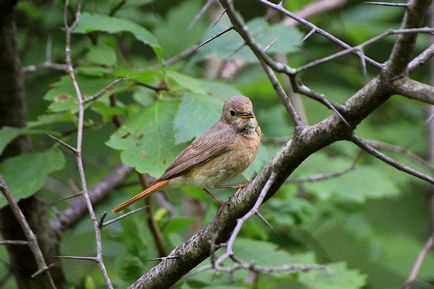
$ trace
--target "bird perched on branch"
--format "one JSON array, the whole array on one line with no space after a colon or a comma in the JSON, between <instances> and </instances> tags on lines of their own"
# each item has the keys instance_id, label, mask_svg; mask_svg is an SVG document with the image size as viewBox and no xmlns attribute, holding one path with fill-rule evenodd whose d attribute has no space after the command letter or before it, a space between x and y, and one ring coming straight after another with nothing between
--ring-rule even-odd
<instances>
[{"instance_id":1,"label":"bird perched on branch","mask_svg":"<svg viewBox=\"0 0 434 289\"><path fill-rule=\"evenodd\" d=\"M136 201L149 195L159 189L179 187L187 185L195 187L208 188L221 184L227 181L242 173L253 161L256 155L260 143L261 131L254 114L251 101L246 96L234 96L226 100L224 104L220 120L212 126L182 151L164 173L156 182L156 183L137 195L117 206L113 210L113 212L121 211Z\"/></svg>"}]
</instances>

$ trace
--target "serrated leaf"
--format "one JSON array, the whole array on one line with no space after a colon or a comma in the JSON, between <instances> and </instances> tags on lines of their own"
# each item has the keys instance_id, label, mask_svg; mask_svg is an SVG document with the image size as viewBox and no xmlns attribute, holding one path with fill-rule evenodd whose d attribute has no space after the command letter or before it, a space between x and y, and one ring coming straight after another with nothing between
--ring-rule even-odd
<instances>
[{"instance_id":1,"label":"serrated leaf","mask_svg":"<svg viewBox=\"0 0 434 289\"><path fill-rule=\"evenodd\" d=\"M22 130L20 128L10 127L4 126L6 127L1 128L0 131L0 155L1 155L5 147L18 136L20 135Z\"/></svg>"},{"instance_id":2,"label":"serrated leaf","mask_svg":"<svg viewBox=\"0 0 434 289\"><path fill-rule=\"evenodd\" d=\"M256 18L246 23L250 34L258 45L263 48L273 44L267 51L267 53L288 53L297 51L303 35L295 28L288 27L282 24L271 25L262 18ZM257 59L251 50L245 45L243 46L244 41L242 39L235 31L231 31L221 36L210 43L201 48L199 53L205 58L208 54L212 54L224 59L233 59L231 58L241 59L247 62L256 63ZM203 41L210 38L223 30L219 25L217 25L208 31L203 39Z\"/></svg>"},{"instance_id":3,"label":"serrated leaf","mask_svg":"<svg viewBox=\"0 0 434 289\"><path fill-rule=\"evenodd\" d=\"M241 94L241 92L229 85L212 81L206 81L198 80L178 73L168 72L169 77L175 78L180 85L193 92L184 94L178 111L175 118L174 124L175 138L177 144L192 140L203 133L216 122L219 120L224 102L226 100L232 96Z\"/></svg>"},{"instance_id":4,"label":"serrated leaf","mask_svg":"<svg viewBox=\"0 0 434 289\"><path fill-rule=\"evenodd\" d=\"M200 3L193 1L185 1L178 4L169 5L171 8L165 16L163 21L155 25L155 29L154 32L166 54L167 55L174 55L179 53L184 50L189 48L199 41L206 27L204 23L203 17L197 20L194 26L190 27L189 26L195 16L200 9ZM168 37L168 35L182 35L182 37Z\"/></svg>"},{"instance_id":5,"label":"serrated leaf","mask_svg":"<svg viewBox=\"0 0 434 289\"><path fill-rule=\"evenodd\" d=\"M123 258L122 257L120 275L121 279L125 281L126 282L130 283L136 280L145 271L145 267L141 260L136 256L127 256Z\"/></svg>"},{"instance_id":6,"label":"serrated leaf","mask_svg":"<svg viewBox=\"0 0 434 289\"><path fill-rule=\"evenodd\" d=\"M58 149L54 148L45 152L31 153L24 154L11 158L9 158L0 164L0 173L14 196L18 200L30 196L37 191L42 188L46 177L50 174L63 168L65 164L65 160L62 152ZM4 206L6 202L5 198L0 198L0 207Z\"/></svg>"},{"instance_id":7,"label":"serrated leaf","mask_svg":"<svg viewBox=\"0 0 434 289\"><path fill-rule=\"evenodd\" d=\"M208 95L198 94L185 94L183 97L174 121L174 127L176 144L184 143L198 136L204 132L216 122L219 120L221 112L221 108L224 102L224 99L213 97Z\"/></svg>"},{"instance_id":8,"label":"serrated leaf","mask_svg":"<svg viewBox=\"0 0 434 289\"><path fill-rule=\"evenodd\" d=\"M361 274L356 270L348 269L345 263L336 263L332 264L327 264L327 267L333 272L329 272L316 270L304 273L299 275L298 281L303 284L308 288L313 289L359 289L363 287L366 283L366 276Z\"/></svg>"},{"instance_id":9,"label":"serrated leaf","mask_svg":"<svg viewBox=\"0 0 434 289\"><path fill-rule=\"evenodd\" d=\"M115 50L111 47L103 44L98 44L100 45L94 45L89 47L89 50L86 55L86 58L89 62L101 65L112 66L116 64L117 62L117 58Z\"/></svg>"},{"instance_id":10,"label":"serrated leaf","mask_svg":"<svg viewBox=\"0 0 434 289\"><path fill-rule=\"evenodd\" d=\"M77 33L88 33L97 31L101 31L111 33L128 32L133 34L136 39L152 47L159 61L161 62L163 57L161 48L157 40L154 35L145 28L136 23L130 21L125 19L103 15L84 12L80 17L80 21L77 27L74 32Z\"/></svg>"},{"instance_id":11,"label":"serrated leaf","mask_svg":"<svg viewBox=\"0 0 434 289\"><path fill-rule=\"evenodd\" d=\"M234 252L237 257L242 259L248 262L253 262L259 265L270 266L278 266L283 264L287 264L294 263L293 258L285 251L279 250L277 244L269 242L242 238L237 238L237 239L234 245Z\"/></svg>"},{"instance_id":12,"label":"serrated leaf","mask_svg":"<svg viewBox=\"0 0 434 289\"><path fill-rule=\"evenodd\" d=\"M51 85L51 87L43 97L45 100L52 101L48 108L52 111L57 112L65 111L78 112L78 104L74 88L72 84L71 80L69 76L63 76L61 79ZM113 80L111 79L88 77L78 75L77 78L83 96L90 96L95 94L103 88Z\"/></svg>"},{"instance_id":13,"label":"serrated leaf","mask_svg":"<svg viewBox=\"0 0 434 289\"><path fill-rule=\"evenodd\" d=\"M159 177L170 163L176 156L183 147L175 145L175 141L172 130L173 121L179 102L174 100L160 100L149 106L144 108L137 113L126 120L121 128L114 133L106 144L114 149L121 150L121 158L123 163L134 168L143 173L146 172L155 177Z\"/></svg>"}]
</instances>

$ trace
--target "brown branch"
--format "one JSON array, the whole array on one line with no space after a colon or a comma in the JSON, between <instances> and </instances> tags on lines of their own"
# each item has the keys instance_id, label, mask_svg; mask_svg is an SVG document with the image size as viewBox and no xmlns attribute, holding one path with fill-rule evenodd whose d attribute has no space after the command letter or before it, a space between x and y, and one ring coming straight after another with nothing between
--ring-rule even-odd
<instances>
[{"instance_id":1,"label":"brown branch","mask_svg":"<svg viewBox=\"0 0 434 289\"><path fill-rule=\"evenodd\" d=\"M147 222L153 236L154 242L157 249L160 257L163 257L167 255L166 250L164 245L164 241L163 236L154 217L154 214L152 206L152 200L150 197L146 197L148 198L145 198L145 207L147 214ZM138 177L143 189L149 188L148 187L148 185L144 175L139 173L137 173Z\"/></svg>"},{"instance_id":2,"label":"brown branch","mask_svg":"<svg viewBox=\"0 0 434 289\"><path fill-rule=\"evenodd\" d=\"M405 165L385 155L374 148L369 143L354 135L353 135L350 140L362 149L370 154L375 157L383 161L393 167L401 171L405 172L418 178L426 181L434 185L434 177L427 175Z\"/></svg>"},{"instance_id":3,"label":"brown branch","mask_svg":"<svg viewBox=\"0 0 434 289\"><path fill-rule=\"evenodd\" d=\"M340 46L347 49L352 47L346 43L328 32L318 27L312 23L294 13L287 10L282 6L278 4L275 4L269 1L265 0L257 0L257 1L272 9L277 11L285 15L306 26L312 30L330 40ZM368 63L374 67L381 69L383 65L370 58L365 55L361 54L360 51L353 51L352 53L362 58Z\"/></svg>"},{"instance_id":4,"label":"brown branch","mask_svg":"<svg viewBox=\"0 0 434 289\"><path fill-rule=\"evenodd\" d=\"M430 85L425 84L409 78L404 77L397 80L393 85L396 93L415 100L423 102L429 104L434 105L434 87Z\"/></svg>"},{"instance_id":5,"label":"brown branch","mask_svg":"<svg viewBox=\"0 0 434 289\"><path fill-rule=\"evenodd\" d=\"M323 14L340 7L345 5L347 2L347 0L319 0L321 1L316 1L307 5L300 10L294 13L298 16L305 19L319 14ZM281 23L288 26L295 26L299 24L299 22L291 18L287 18ZM316 30L310 30L314 32Z\"/></svg>"},{"instance_id":6,"label":"brown branch","mask_svg":"<svg viewBox=\"0 0 434 289\"><path fill-rule=\"evenodd\" d=\"M416 280L417 276L417 275L424 261L430 250L432 250L434 245L434 233L432 233L429 237L421 250L418 255L409 275L406 280L403 286L402 285L402 289L409 289Z\"/></svg>"},{"instance_id":7,"label":"brown branch","mask_svg":"<svg viewBox=\"0 0 434 289\"><path fill-rule=\"evenodd\" d=\"M417 69L418 68L434 56L434 43L433 43L425 50L416 57L409 63L408 67L408 71L411 72Z\"/></svg>"},{"instance_id":8,"label":"brown branch","mask_svg":"<svg viewBox=\"0 0 434 289\"><path fill-rule=\"evenodd\" d=\"M385 6L392 7L407 8L408 6L408 4L406 3L400 3L384 2L363 2L366 4L372 5Z\"/></svg>"},{"instance_id":9,"label":"brown branch","mask_svg":"<svg viewBox=\"0 0 434 289\"><path fill-rule=\"evenodd\" d=\"M127 78L119 78L114 80L95 94L91 96L84 99L85 104L86 103L91 102L97 99L106 93L119 83L120 83L129 79Z\"/></svg>"},{"instance_id":10,"label":"brown branch","mask_svg":"<svg viewBox=\"0 0 434 289\"><path fill-rule=\"evenodd\" d=\"M84 124L84 120L85 100L80 89L72 63L71 48L71 40L72 34L79 22L81 11L81 0L77 0L77 5L74 19L71 25L68 24L68 12L69 0L66 0L64 10L65 42L65 59L68 69L68 73L71 79L79 105L77 134L76 155L76 160L80 178L82 192L95 232L96 254L96 258L98 265L107 287L113 289L113 285L107 272L103 257L103 250L102 245L101 230L98 224L90 195L89 195L82 157L83 132Z\"/></svg>"},{"instance_id":11,"label":"brown branch","mask_svg":"<svg viewBox=\"0 0 434 289\"><path fill-rule=\"evenodd\" d=\"M31 228L28 223L23 213L19 207L17 202L14 198L11 192L10 192L1 175L0 176L0 189L2 193L6 199L11 209L19 223L28 241L28 245L33 253L35 260L38 266L39 270L43 270L46 274L48 283L51 288L55 289L57 288L54 282L40 247L36 236Z\"/></svg>"},{"instance_id":12,"label":"brown branch","mask_svg":"<svg viewBox=\"0 0 434 289\"><path fill-rule=\"evenodd\" d=\"M269 190L266 199L272 197L289 176L308 156L335 141L349 139L353 132L341 121L338 116L333 114L317 124L305 127L298 136L288 141L263 170L246 186L235 195L218 211L216 216L210 224L198 232L184 243L180 245L171 252L169 256L176 256L176 259L165 259L144 274L130 286L131 289L148 288L168 288L176 282L190 270L210 255L210 240L215 240L215 243L222 243L227 240L236 224L236 220L242 216L252 208L260 192L269 178L272 171L276 173L276 178ZM370 81L360 90L347 100L344 106L345 110L345 117L353 127L357 125L379 106L389 99L392 93L388 86L388 77L382 73ZM421 24L423 11L418 8L422 5L425 10L430 2L426 0L410 0L410 5L406 12L411 18L415 18ZM399 45L411 46L414 44L415 38L404 38L396 40ZM399 49L392 58L398 57L400 53L409 53L408 50ZM406 20L404 24L410 23ZM408 27L403 25L404 29Z\"/></svg>"},{"instance_id":13,"label":"brown branch","mask_svg":"<svg viewBox=\"0 0 434 289\"><path fill-rule=\"evenodd\" d=\"M124 165L118 165L102 180L92 188L88 192L90 196L91 202L95 205L102 201L108 194L111 191L116 187L120 185L124 180L132 171L132 169ZM81 219L86 216L87 210L87 204L85 200L81 198L76 200L69 205L56 219L52 221L52 227L59 232L63 232L69 228L75 225ZM80 191L80 197L82 194Z\"/></svg>"},{"instance_id":14,"label":"brown branch","mask_svg":"<svg viewBox=\"0 0 434 289\"><path fill-rule=\"evenodd\" d=\"M429 162L425 160L421 157L411 152L407 149L402 147L387 143L382 142L375 140L367 140L368 143L375 148L380 149L382 149L401 154L411 160L417 163L434 172L434 165Z\"/></svg>"},{"instance_id":15,"label":"brown branch","mask_svg":"<svg viewBox=\"0 0 434 289\"><path fill-rule=\"evenodd\" d=\"M304 177L296 178L291 178L286 181L288 183L308 183L322 181L342 176L356 169L356 165L361 155L361 151L360 151L355 158L350 166L350 167L347 168L337 172L326 174L321 174Z\"/></svg>"},{"instance_id":16,"label":"brown branch","mask_svg":"<svg viewBox=\"0 0 434 289\"><path fill-rule=\"evenodd\" d=\"M281 100L282 103L285 107L292 120L294 123L296 129L301 129L305 124L300 117L294 107L290 99L281 85L276 76L274 72L264 61L260 61L261 64L274 89Z\"/></svg>"},{"instance_id":17,"label":"brown branch","mask_svg":"<svg viewBox=\"0 0 434 289\"><path fill-rule=\"evenodd\" d=\"M26 246L30 244L29 243L28 241L20 240L1 240L0 243L0 245L22 245Z\"/></svg>"}]
</instances>

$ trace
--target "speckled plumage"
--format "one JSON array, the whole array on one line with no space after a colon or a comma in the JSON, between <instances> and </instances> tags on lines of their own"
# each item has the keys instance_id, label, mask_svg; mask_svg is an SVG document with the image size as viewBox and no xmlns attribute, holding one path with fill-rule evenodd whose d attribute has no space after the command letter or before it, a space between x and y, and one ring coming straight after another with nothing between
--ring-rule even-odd
<instances>
[{"instance_id":1,"label":"speckled plumage","mask_svg":"<svg viewBox=\"0 0 434 289\"><path fill-rule=\"evenodd\" d=\"M231 179L240 174L253 162L260 144L261 131L254 115L251 101L246 96L233 96L226 101L223 107L221 119L182 151L155 184L134 197L116 207L113 211L117 212L125 208L135 201L148 195L162 187L170 188L186 185L198 187L209 187L221 184Z\"/></svg>"}]
</instances>

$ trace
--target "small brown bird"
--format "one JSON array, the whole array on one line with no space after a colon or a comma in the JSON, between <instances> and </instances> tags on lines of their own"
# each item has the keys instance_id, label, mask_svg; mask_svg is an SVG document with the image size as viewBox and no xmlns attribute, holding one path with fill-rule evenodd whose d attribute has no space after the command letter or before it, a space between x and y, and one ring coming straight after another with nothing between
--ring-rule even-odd
<instances>
[{"instance_id":1,"label":"small brown bird","mask_svg":"<svg viewBox=\"0 0 434 289\"><path fill-rule=\"evenodd\" d=\"M123 210L134 202L151 194L161 188L172 188L186 185L196 187L206 188L218 185L242 173L253 161L258 150L261 136L261 131L254 114L251 101L246 96L233 96L224 102L221 119L194 141L181 152L154 185L114 208L112 212L117 212Z\"/></svg>"}]
</instances>

